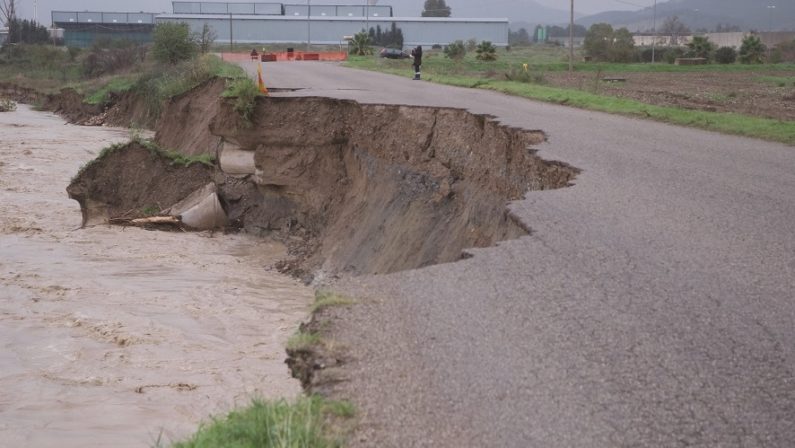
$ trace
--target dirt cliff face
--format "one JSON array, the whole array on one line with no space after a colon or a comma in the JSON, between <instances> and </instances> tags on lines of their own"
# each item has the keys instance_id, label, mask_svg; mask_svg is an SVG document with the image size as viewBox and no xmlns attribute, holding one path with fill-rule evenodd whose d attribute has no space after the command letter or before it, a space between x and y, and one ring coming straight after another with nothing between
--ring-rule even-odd
<instances>
[{"instance_id":1,"label":"dirt cliff face","mask_svg":"<svg viewBox=\"0 0 795 448\"><path fill-rule=\"evenodd\" d=\"M463 110L420 107L374 105L324 98L259 98L252 123L242 123L230 105L220 98L221 84L212 81L169 102L156 132L159 145L187 154L215 154L222 162L214 177L231 223L252 233L281 235L288 241L293 258L284 267L299 275L310 277L314 273L382 274L461 259L466 248L487 246L528 233L507 213L506 204L531 190L566 187L578 171L572 167L539 159L531 147L544 141L544 133L504 127L486 116L474 115ZM108 162L103 170L126 170L133 169ZM163 184L153 177L150 184L139 186L148 190ZM126 178L120 171L111 178ZM147 193L150 203L157 196ZM125 202L117 211L130 206Z\"/></svg>"},{"instance_id":2,"label":"dirt cliff face","mask_svg":"<svg viewBox=\"0 0 795 448\"><path fill-rule=\"evenodd\" d=\"M187 166L177 166L168 158L158 155L134 142L107 152L86 166L72 181L67 189L70 198L75 199L80 204L83 215L83 225L105 222L115 218L136 218L145 215L147 211L156 212L170 206L183 199L212 180L213 168L198 163Z\"/></svg>"}]
</instances>

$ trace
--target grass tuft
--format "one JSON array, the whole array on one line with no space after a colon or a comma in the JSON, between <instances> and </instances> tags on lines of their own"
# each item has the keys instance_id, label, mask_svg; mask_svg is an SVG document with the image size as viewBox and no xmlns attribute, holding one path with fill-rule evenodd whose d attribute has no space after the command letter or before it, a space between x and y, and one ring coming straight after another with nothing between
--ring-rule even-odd
<instances>
[{"instance_id":1,"label":"grass tuft","mask_svg":"<svg viewBox=\"0 0 795 448\"><path fill-rule=\"evenodd\" d=\"M272 402L261 400L254 400L250 406L230 412L227 416L215 419L210 423L201 427L190 439L174 444L173 448L208 448L233 447L237 448L302 447L332 448L342 446L345 432L344 420L354 417L355 411L351 403L327 400L317 396L312 396L299 399L292 403L281 400Z\"/></svg>"},{"instance_id":2,"label":"grass tuft","mask_svg":"<svg viewBox=\"0 0 795 448\"><path fill-rule=\"evenodd\" d=\"M228 81L226 89L223 93L223 97L234 99L233 105L234 109L239 115L245 123L251 124L251 120L255 111L256 99L260 94L257 86L249 77L239 78Z\"/></svg>"},{"instance_id":3,"label":"grass tuft","mask_svg":"<svg viewBox=\"0 0 795 448\"><path fill-rule=\"evenodd\" d=\"M315 301L311 308L311 312L314 313L326 308L332 307L353 305L356 302L347 297L328 291L317 290L315 294Z\"/></svg>"},{"instance_id":4,"label":"grass tuft","mask_svg":"<svg viewBox=\"0 0 795 448\"><path fill-rule=\"evenodd\" d=\"M287 350L296 351L308 350L308 349L321 343L321 338L319 334L299 331L288 339L286 346Z\"/></svg>"}]
</instances>

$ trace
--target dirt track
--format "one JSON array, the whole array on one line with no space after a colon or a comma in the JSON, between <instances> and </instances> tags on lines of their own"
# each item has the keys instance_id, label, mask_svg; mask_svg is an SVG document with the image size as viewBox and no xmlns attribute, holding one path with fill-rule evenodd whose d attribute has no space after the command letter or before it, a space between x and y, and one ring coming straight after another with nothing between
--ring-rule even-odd
<instances>
[{"instance_id":1,"label":"dirt track","mask_svg":"<svg viewBox=\"0 0 795 448\"><path fill-rule=\"evenodd\" d=\"M5 446L151 446L161 432L164 441L194 432L200 420L237 404L246 404L251 396L289 397L301 392L298 383L290 378L284 361L283 343L304 317L311 291L269 269L285 250L279 245L241 236L153 232L104 226L80 230L81 214L77 203L67 199L64 189L81 164L95 157L102 146L127 139L127 131L64 125L62 119L21 106L17 112L0 114L0 351L0 439Z\"/></svg>"}]
</instances>

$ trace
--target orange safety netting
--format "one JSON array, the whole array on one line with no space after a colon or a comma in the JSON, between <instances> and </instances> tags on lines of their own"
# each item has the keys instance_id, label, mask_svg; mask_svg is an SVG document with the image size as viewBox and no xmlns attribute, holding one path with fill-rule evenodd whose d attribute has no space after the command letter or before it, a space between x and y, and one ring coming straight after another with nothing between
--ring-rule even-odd
<instances>
[{"instance_id":1,"label":"orange safety netting","mask_svg":"<svg viewBox=\"0 0 795 448\"><path fill-rule=\"evenodd\" d=\"M346 61L348 58L348 53L344 52L288 52L260 53L253 55L249 53L222 53L220 55L223 60L233 62L239 62L252 60L266 62L306 61Z\"/></svg>"}]
</instances>

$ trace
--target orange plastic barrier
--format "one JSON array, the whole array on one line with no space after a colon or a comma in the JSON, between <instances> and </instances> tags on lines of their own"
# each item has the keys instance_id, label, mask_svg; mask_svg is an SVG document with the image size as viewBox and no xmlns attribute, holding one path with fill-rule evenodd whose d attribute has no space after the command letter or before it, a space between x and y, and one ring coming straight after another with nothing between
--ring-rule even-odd
<instances>
[{"instance_id":1,"label":"orange plastic barrier","mask_svg":"<svg viewBox=\"0 0 795 448\"><path fill-rule=\"evenodd\" d=\"M348 58L348 53L344 52L279 52L277 53L262 53L259 59L263 62L309 61L346 61ZM231 62L239 62L251 60L251 53L221 53L220 55L223 60Z\"/></svg>"}]
</instances>

